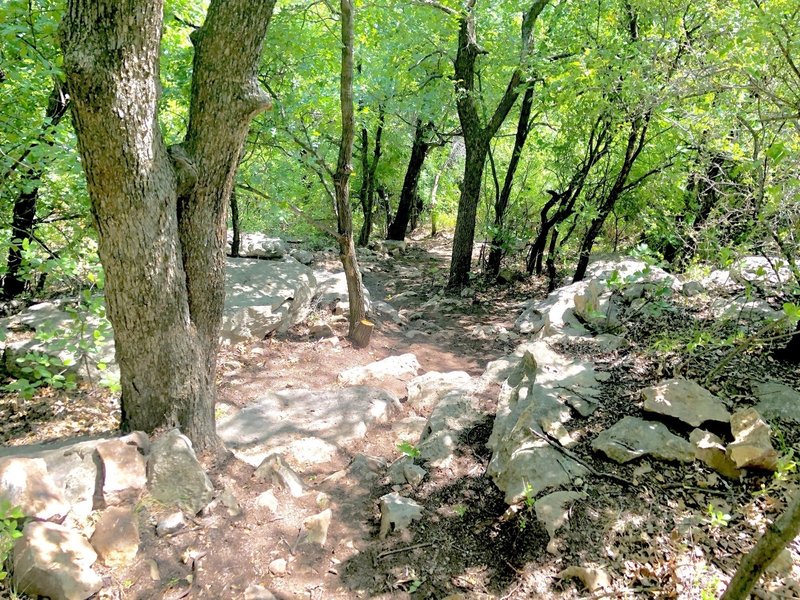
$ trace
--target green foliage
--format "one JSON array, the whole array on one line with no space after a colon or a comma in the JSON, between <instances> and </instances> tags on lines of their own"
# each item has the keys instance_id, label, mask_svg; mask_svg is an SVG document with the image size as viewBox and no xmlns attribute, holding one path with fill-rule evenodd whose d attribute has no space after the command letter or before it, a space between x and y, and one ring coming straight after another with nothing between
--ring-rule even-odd
<instances>
[{"instance_id":1,"label":"green foliage","mask_svg":"<svg viewBox=\"0 0 800 600\"><path fill-rule=\"evenodd\" d=\"M4 498L0 498L0 581L4 580L8 574L4 567L14 546L15 540L21 537L20 525L25 517L20 507L16 506L12 507L9 501Z\"/></svg>"},{"instance_id":2,"label":"green foliage","mask_svg":"<svg viewBox=\"0 0 800 600\"><path fill-rule=\"evenodd\" d=\"M708 524L713 528L719 528L726 527L729 523L732 517L730 515L719 509L715 508L713 504L709 503L706 511Z\"/></svg>"},{"instance_id":3,"label":"green foliage","mask_svg":"<svg viewBox=\"0 0 800 600\"><path fill-rule=\"evenodd\" d=\"M397 444L397 449L405 456L411 458L416 458L420 456L420 451L417 447L410 443L406 441Z\"/></svg>"}]
</instances>

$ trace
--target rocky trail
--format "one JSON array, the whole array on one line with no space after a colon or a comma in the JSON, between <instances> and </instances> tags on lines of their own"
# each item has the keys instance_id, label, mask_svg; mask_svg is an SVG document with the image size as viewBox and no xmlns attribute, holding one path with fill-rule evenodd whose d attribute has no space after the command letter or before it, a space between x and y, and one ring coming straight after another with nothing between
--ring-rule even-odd
<instances>
[{"instance_id":1,"label":"rocky trail","mask_svg":"<svg viewBox=\"0 0 800 600\"><path fill-rule=\"evenodd\" d=\"M721 592L743 555L794 492L800 416L800 372L740 342L782 314L766 302L747 295L745 283L765 276L753 257L697 281L681 280L636 258L596 257L584 282L564 285L548 296L540 283L513 279L499 287L474 286L455 298L442 294L448 254L446 240L417 240L409 246L382 244L360 257L376 330L369 349L354 350L346 340L345 297L335 255L286 249L253 237L246 252L259 258L231 260L219 378L218 432L232 455L197 457L179 432L111 438L118 410L109 394L85 381L71 393L47 390L25 403L10 395L0 399L5 447L0 453L0 490L40 520L28 524L14 554L14 589L64 598L243 598L250 600L317 598L714 598ZM797 541L775 562L756 592L762 598L800 597L800 546ZM57 320L62 307L53 303L18 314L5 325L17 334L5 346L6 365L37 342L29 333L38 324ZM74 435L104 436L78 442Z\"/></svg>"}]
</instances>

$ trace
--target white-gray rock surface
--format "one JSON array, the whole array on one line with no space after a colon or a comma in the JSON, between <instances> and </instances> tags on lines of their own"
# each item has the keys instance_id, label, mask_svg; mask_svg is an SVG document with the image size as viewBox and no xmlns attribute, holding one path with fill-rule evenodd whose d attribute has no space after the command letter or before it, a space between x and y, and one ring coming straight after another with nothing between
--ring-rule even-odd
<instances>
[{"instance_id":1,"label":"white-gray rock surface","mask_svg":"<svg viewBox=\"0 0 800 600\"><path fill-rule=\"evenodd\" d=\"M691 444L684 439L671 433L664 424L640 419L632 416L626 416L610 428L600 433L592 443L592 449L601 451L609 458L620 463L625 463L642 456L648 455L660 460L670 461L689 462L694 461L694 450Z\"/></svg>"},{"instance_id":2,"label":"white-gray rock surface","mask_svg":"<svg viewBox=\"0 0 800 600\"><path fill-rule=\"evenodd\" d=\"M696 427L708 421L727 423L730 419L730 414L720 399L694 381L680 378L666 380L642 390L644 401L643 407L645 411L661 415L672 417Z\"/></svg>"},{"instance_id":3,"label":"white-gray rock surface","mask_svg":"<svg viewBox=\"0 0 800 600\"><path fill-rule=\"evenodd\" d=\"M197 459L190 440L174 428L153 443L147 463L148 484L151 495L164 504L175 505L184 510L190 515L195 515L211 501L213 493L212 483Z\"/></svg>"}]
</instances>

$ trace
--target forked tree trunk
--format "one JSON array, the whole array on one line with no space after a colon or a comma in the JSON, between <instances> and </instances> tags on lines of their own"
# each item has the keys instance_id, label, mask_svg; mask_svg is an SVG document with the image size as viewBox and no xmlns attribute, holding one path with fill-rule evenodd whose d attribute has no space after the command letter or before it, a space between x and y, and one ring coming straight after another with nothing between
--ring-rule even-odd
<instances>
[{"instance_id":1,"label":"forked tree trunk","mask_svg":"<svg viewBox=\"0 0 800 600\"><path fill-rule=\"evenodd\" d=\"M417 118L411 152L397 209L394 219L388 229L387 239L400 241L404 240L414 206L417 201L417 192L419 179L430 145L427 139L427 135L433 127L433 123L423 123L421 119Z\"/></svg>"},{"instance_id":2,"label":"forked tree trunk","mask_svg":"<svg viewBox=\"0 0 800 600\"><path fill-rule=\"evenodd\" d=\"M376 181L375 183L377 167L382 153L382 137L385 114L383 105L379 106L378 123L376 127L375 142L372 159L370 162L368 150L369 146L368 133L366 127L362 129L362 181L359 196L364 218L358 241L359 246L364 247L368 245L372 232Z\"/></svg>"},{"instance_id":3,"label":"forked tree trunk","mask_svg":"<svg viewBox=\"0 0 800 600\"><path fill-rule=\"evenodd\" d=\"M550 0L535 0L523 14L521 31L520 64L513 72L505 91L489 120L484 124L480 114L479 95L475 86L477 58L487 52L478 45L476 32L475 11L476 0L468 0L467 5L459 20L458 50L454 64L457 108L466 148L464 176L459 203L447 289L454 291L468 285L476 223L477 208L480 199L481 181L490 142L501 126L517 99L522 83L523 65L532 45L534 23Z\"/></svg>"},{"instance_id":4,"label":"forked tree trunk","mask_svg":"<svg viewBox=\"0 0 800 600\"><path fill-rule=\"evenodd\" d=\"M21 191L14 203L12 218L12 242L9 248L6 273L3 279L2 297L7 300L14 299L25 291L26 281L21 278L19 272L22 266L22 245L33 240L36 220L36 210L41 179L44 174L43 168L30 167L22 173ZM52 144L52 140L48 140L48 136L57 126L66 113L69 101L61 82L56 80L48 101L46 112L46 121L35 144Z\"/></svg>"},{"instance_id":5,"label":"forked tree trunk","mask_svg":"<svg viewBox=\"0 0 800 600\"><path fill-rule=\"evenodd\" d=\"M370 335L372 330L371 325L365 318L363 283L357 260L353 238L352 215L349 200L349 181L352 170L352 160L354 133L353 70L354 9L352 0L341 0L341 33L342 51L340 85L340 100L342 119L342 128L337 168L333 178L334 182L340 257L347 282L349 306L349 336L356 346L363 347L369 344L369 335L365 334L366 329Z\"/></svg>"},{"instance_id":6,"label":"forked tree trunk","mask_svg":"<svg viewBox=\"0 0 800 600\"><path fill-rule=\"evenodd\" d=\"M163 0L69 0L62 28L64 67L73 107L73 116L99 240L99 254L106 273L106 303L115 334L116 353L121 373L123 428L149 431L166 426L179 426L200 450L217 446L214 421L216 359L224 296L224 255L227 206L240 153L251 118L271 104L257 84L256 71L275 0L211 0L204 24L190 36L195 47L188 130L183 144L166 149L158 123L160 43L163 26Z\"/></svg>"}]
</instances>

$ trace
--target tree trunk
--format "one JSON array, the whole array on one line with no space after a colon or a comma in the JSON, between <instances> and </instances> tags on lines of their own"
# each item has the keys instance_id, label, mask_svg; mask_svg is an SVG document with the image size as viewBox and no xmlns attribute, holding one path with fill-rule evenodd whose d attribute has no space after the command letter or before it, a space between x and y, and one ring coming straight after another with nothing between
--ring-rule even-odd
<instances>
[{"instance_id":1,"label":"tree trunk","mask_svg":"<svg viewBox=\"0 0 800 600\"><path fill-rule=\"evenodd\" d=\"M342 119L342 128L337 168L333 178L334 182L340 257L345 274L348 289L349 311L349 336L360 344L359 326L362 321L366 321L365 317L363 284L358 264L353 237L352 215L349 200L349 181L352 170L352 160L354 133L353 68L354 11L352 0L341 0L341 30L342 52L340 84L340 99Z\"/></svg>"},{"instance_id":2,"label":"tree trunk","mask_svg":"<svg viewBox=\"0 0 800 600\"><path fill-rule=\"evenodd\" d=\"M722 596L720 600L746 600L749 596L751 591L764 571L788 544L792 542L800 533L800 494L797 494L785 511L772 523L768 526L763 536L744 558Z\"/></svg>"},{"instance_id":3,"label":"tree trunk","mask_svg":"<svg viewBox=\"0 0 800 600\"><path fill-rule=\"evenodd\" d=\"M362 128L362 180L359 195L364 216L364 220L359 236L358 245L364 248L368 245L372 230L375 193L376 186L375 181L377 168L382 152L382 136L385 114L382 104L379 108L378 123L376 127L375 142L372 161L368 159L368 133L366 128Z\"/></svg>"},{"instance_id":4,"label":"tree trunk","mask_svg":"<svg viewBox=\"0 0 800 600\"><path fill-rule=\"evenodd\" d=\"M224 258L226 211L240 152L252 117L269 106L269 98L260 90L256 78L263 40L273 11L274 0L211 0L204 24L191 35L194 46L189 124L184 144L166 149L158 123L160 41L163 24L162 0L69 0L62 28L64 66L73 107L73 117L99 240L99 252L106 274L106 305L114 329L117 360L121 373L123 429L139 429L149 432L161 427L179 426L199 450L217 447L214 420L216 358L224 297Z\"/></svg>"},{"instance_id":5,"label":"tree trunk","mask_svg":"<svg viewBox=\"0 0 800 600\"><path fill-rule=\"evenodd\" d=\"M549 0L535 0L523 15L521 31L520 65L514 70L505 91L488 121L483 125L480 113L479 92L475 87L477 57L487 52L479 46L476 33L475 12L476 0L468 0L466 8L461 14L459 23L458 48L454 65L454 80L458 113L466 148L466 156L462 189L460 198L447 288L454 292L468 284L483 169L491 140L498 131L517 99L522 81L522 68L532 45L534 24Z\"/></svg>"},{"instance_id":6,"label":"tree trunk","mask_svg":"<svg viewBox=\"0 0 800 600\"><path fill-rule=\"evenodd\" d=\"M22 264L22 245L33 240L36 216L36 208L39 192L39 184L44 172L42 167L31 167L26 170L20 182L22 188L14 204L12 218L11 244L9 248L6 273L3 279L2 297L6 300L12 300L24 292L27 283L18 275ZM47 140L47 134L55 129L67 111L69 100L65 93L61 82L57 78L50 96L46 112L46 120L36 144L46 143L52 145L52 141Z\"/></svg>"},{"instance_id":7,"label":"tree trunk","mask_svg":"<svg viewBox=\"0 0 800 600\"><path fill-rule=\"evenodd\" d=\"M495 206L495 218L494 222L495 230L487 263L487 273L490 278L497 278L505 251L503 244L504 217L509 204L514 179L524 146L530 131L530 118L532 110L533 96L533 86L529 85L525 92L521 105L512 155L506 173L503 187Z\"/></svg>"},{"instance_id":8,"label":"tree trunk","mask_svg":"<svg viewBox=\"0 0 800 600\"><path fill-rule=\"evenodd\" d=\"M404 240L416 199L419 179L430 145L426 138L433 126L430 122L424 123L418 118L416 122L414 137L408 166L406 172L398 206L394 219L388 229L387 239L400 241Z\"/></svg>"},{"instance_id":9,"label":"tree trunk","mask_svg":"<svg viewBox=\"0 0 800 600\"><path fill-rule=\"evenodd\" d=\"M230 198L231 219L232 227L231 257L238 257L239 255L241 240L240 224L239 213L238 198L235 189L231 191Z\"/></svg>"}]
</instances>

